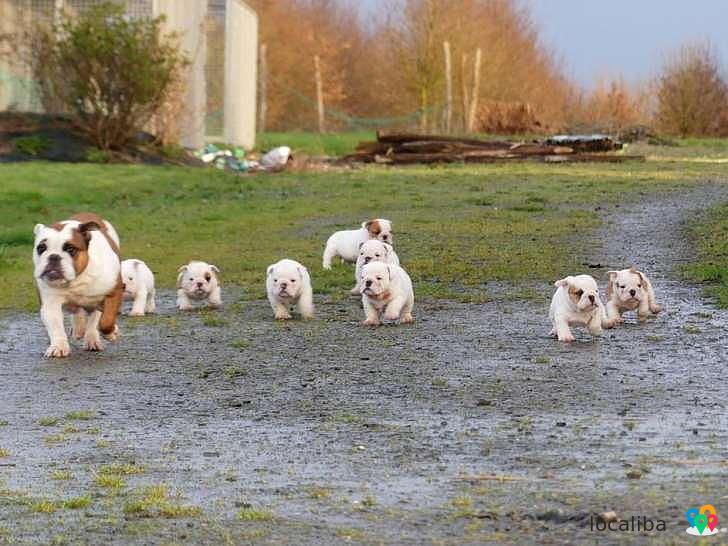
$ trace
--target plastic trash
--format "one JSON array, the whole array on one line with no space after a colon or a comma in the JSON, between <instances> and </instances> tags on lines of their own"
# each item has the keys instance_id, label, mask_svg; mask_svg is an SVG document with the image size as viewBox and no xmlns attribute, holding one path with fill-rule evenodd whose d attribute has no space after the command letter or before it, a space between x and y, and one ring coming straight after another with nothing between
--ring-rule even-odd
<instances>
[{"instance_id":1,"label":"plastic trash","mask_svg":"<svg viewBox=\"0 0 728 546\"><path fill-rule=\"evenodd\" d=\"M291 156L291 149L286 146L282 146L273 149L261 157L260 162L260 166L265 169L272 169L285 167Z\"/></svg>"}]
</instances>

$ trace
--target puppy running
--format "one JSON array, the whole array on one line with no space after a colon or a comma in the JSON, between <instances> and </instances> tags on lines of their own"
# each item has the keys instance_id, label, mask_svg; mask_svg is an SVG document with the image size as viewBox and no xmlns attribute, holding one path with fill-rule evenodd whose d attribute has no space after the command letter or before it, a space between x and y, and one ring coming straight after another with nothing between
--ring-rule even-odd
<instances>
[{"instance_id":1,"label":"puppy running","mask_svg":"<svg viewBox=\"0 0 728 546\"><path fill-rule=\"evenodd\" d=\"M588 275L580 275L576 276L569 276L554 283L557 289L552 299L549 315L553 325L550 336L556 335L559 341L570 342L575 340L570 329L570 325L577 325L586 326L593 336L600 336L603 332L603 328L613 328L614 322L607 319L606 311L600 298L597 284L594 278Z\"/></svg>"},{"instance_id":2,"label":"puppy running","mask_svg":"<svg viewBox=\"0 0 728 546\"><path fill-rule=\"evenodd\" d=\"M374 239L370 239L360 245L358 259L357 257L355 272L355 285L351 292L352 295L360 295L361 291L359 285L363 266L371 262L382 262L391 265L399 266L400 262L398 257L392 246L388 244Z\"/></svg>"},{"instance_id":3,"label":"puppy running","mask_svg":"<svg viewBox=\"0 0 728 546\"><path fill-rule=\"evenodd\" d=\"M267 295L276 320L287 320L291 318L289 308L295 305L303 318L309 319L314 317L313 292L309 273L303 265L296 261L288 259L284 259L268 267L266 281Z\"/></svg>"},{"instance_id":4,"label":"puppy running","mask_svg":"<svg viewBox=\"0 0 728 546\"><path fill-rule=\"evenodd\" d=\"M119 237L112 225L98 215L90 213L80 213L67 220L48 226L38 223L34 229L34 276L41 303L40 314L51 342L44 355L50 358L61 358L70 355L70 347L64 327L63 307L67 308L74 313L73 324L73 334L77 339L84 338L84 349L90 351L101 351L105 348L100 334L110 341L116 341L118 334L116 319L121 305L123 294L119 253Z\"/></svg>"},{"instance_id":5,"label":"puppy running","mask_svg":"<svg viewBox=\"0 0 728 546\"><path fill-rule=\"evenodd\" d=\"M191 261L190 263L179 268L179 274L177 280L177 306L180 311L187 311L193 309L191 301L207 301L208 305L213 308L222 307L221 292L220 284L217 275L220 271L216 266L200 261Z\"/></svg>"},{"instance_id":6,"label":"puppy running","mask_svg":"<svg viewBox=\"0 0 728 546\"><path fill-rule=\"evenodd\" d=\"M370 239L375 239L388 244L393 245L393 240L392 225L390 221L385 219L375 219L362 223L361 229L338 231L331 235L327 241L323 257L323 269L331 269L331 262L337 255L345 262L353 263L356 262L360 245Z\"/></svg>"},{"instance_id":7,"label":"puppy running","mask_svg":"<svg viewBox=\"0 0 728 546\"><path fill-rule=\"evenodd\" d=\"M412 323L414 319L411 313L414 303L414 294L411 279L403 268L381 262L371 262L362 267L360 286L362 290L362 301L366 317L365 325L376 326L380 324L382 315L385 320L392 321L398 320L402 323Z\"/></svg>"},{"instance_id":8,"label":"puppy running","mask_svg":"<svg viewBox=\"0 0 728 546\"><path fill-rule=\"evenodd\" d=\"M607 290L607 316L617 324L625 322L622 316L623 312L636 310L640 320L644 320L652 314L657 314L664 308L657 303L652 284L645 274L632 267L628 269L608 272L609 282Z\"/></svg>"},{"instance_id":9,"label":"puppy running","mask_svg":"<svg viewBox=\"0 0 728 546\"><path fill-rule=\"evenodd\" d=\"M147 313L154 313L156 308L155 299L155 281L153 273L143 261L136 259L129 259L122 261L121 267L124 295L124 299L134 301L128 316L143 316Z\"/></svg>"}]
</instances>

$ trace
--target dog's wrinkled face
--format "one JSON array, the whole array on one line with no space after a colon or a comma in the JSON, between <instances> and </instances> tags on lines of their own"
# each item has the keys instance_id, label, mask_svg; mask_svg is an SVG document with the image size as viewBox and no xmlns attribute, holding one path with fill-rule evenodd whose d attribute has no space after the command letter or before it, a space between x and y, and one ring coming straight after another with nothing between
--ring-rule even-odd
<instances>
[{"instance_id":1,"label":"dog's wrinkled face","mask_svg":"<svg viewBox=\"0 0 728 546\"><path fill-rule=\"evenodd\" d=\"M374 239L386 243L393 245L393 234L391 221L384 219L373 219L363 224L363 227L368 230L370 239Z\"/></svg>"},{"instance_id":2,"label":"dog's wrinkled face","mask_svg":"<svg viewBox=\"0 0 728 546\"><path fill-rule=\"evenodd\" d=\"M69 221L49 227L38 223L34 229L34 248L33 253L34 275L37 280L49 286L62 287L71 282L85 270L89 262L88 247L92 231L98 228L97 224L91 222L84 224L74 221Z\"/></svg>"},{"instance_id":3,"label":"dog's wrinkled face","mask_svg":"<svg viewBox=\"0 0 728 546\"><path fill-rule=\"evenodd\" d=\"M268 271L268 275L273 281L274 293L281 298L294 298L298 297L302 289L303 279L301 268L288 264L284 264L276 267L271 266Z\"/></svg>"},{"instance_id":4,"label":"dog's wrinkled face","mask_svg":"<svg viewBox=\"0 0 728 546\"><path fill-rule=\"evenodd\" d=\"M378 240L370 239L360 245L359 251L359 255L362 259L363 264L367 264L371 262L386 262L388 255L393 250L391 246Z\"/></svg>"},{"instance_id":5,"label":"dog's wrinkled face","mask_svg":"<svg viewBox=\"0 0 728 546\"><path fill-rule=\"evenodd\" d=\"M371 262L363 267L361 273L361 283L362 293L371 296L380 296L388 291L391 283L391 271L387 264L380 262Z\"/></svg>"},{"instance_id":6,"label":"dog's wrinkled face","mask_svg":"<svg viewBox=\"0 0 728 546\"><path fill-rule=\"evenodd\" d=\"M618 299L623 302L640 302L643 297L644 280L641 273L633 268L617 271L610 271L609 276L611 292L617 295Z\"/></svg>"},{"instance_id":7,"label":"dog's wrinkled face","mask_svg":"<svg viewBox=\"0 0 728 546\"><path fill-rule=\"evenodd\" d=\"M217 285L217 280L216 273L219 273L219 269L213 265L198 261L194 261L179 268L178 285L188 296L198 299L207 298Z\"/></svg>"},{"instance_id":8,"label":"dog's wrinkled face","mask_svg":"<svg viewBox=\"0 0 728 546\"><path fill-rule=\"evenodd\" d=\"M133 299L136 295L138 291L138 268L139 262L136 260L124 260L121 265L122 279L124 294L125 299Z\"/></svg>"},{"instance_id":9,"label":"dog's wrinkled face","mask_svg":"<svg viewBox=\"0 0 728 546\"><path fill-rule=\"evenodd\" d=\"M570 276L555 282L555 286L560 287L564 287L568 292L569 299L578 310L584 312L590 311L594 309L598 306L599 298L599 293L597 284L594 278L588 275L580 275L576 276Z\"/></svg>"}]
</instances>

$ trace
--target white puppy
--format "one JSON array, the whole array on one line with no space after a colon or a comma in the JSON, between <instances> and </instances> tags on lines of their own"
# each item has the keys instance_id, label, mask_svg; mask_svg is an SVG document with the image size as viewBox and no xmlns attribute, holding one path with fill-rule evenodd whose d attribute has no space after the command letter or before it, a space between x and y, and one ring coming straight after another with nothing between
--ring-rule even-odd
<instances>
[{"instance_id":1,"label":"white puppy","mask_svg":"<svg viewBox=\"0 0 728 546\"><path fill-rule=\"evenodd\" d=\"M323 269L331 269L331 262L337 255L345 262L351 263L356 262L360 245L370 239L375 239L389 244L393 244L393 240L392 225L390 221L385 219L375 219L362 223L361 229L338 231L331 235L327 241L323 257Z\"/></svg>"},{"instance_id":2,"label":"white puppy","mask_svg":"<svg viewBox=\"0 0 728 546\"><path fill-rule=\"evenodd\" d=\"M411 313L414 303L414 294L411 279L403 268L381 262L371 262L362 268L360 284L362 291L362 301L366 317L366 319L362 324L376 326L380 324L380 316L389 321L395 321L399 319L401 323L412 323L414 319Z\"/></svg>"},{"instance_id":3,"label":"white puppy","mask_svg":"<svg viewBox=\"0 0 728 546\"><path fill-rule=\"evenodd\" d=\"M143 316L147 313L154 313L156 308L155 299L155 282L153 273L143 261L136 259L128 259L121 262L122 279L124 292L124 299L133 301L132 307L129 313L130 316Z\"/></svg>"},{"instance_id":4,"label":"white puppy","mask_svg":"<svg viewBox=\"0 0 728 546\"><path fill-rule=\"evenodd\" d=\"M77 339L84 338L84 348L89 351L101 351L104 347L100 334L110 341L116 340L118 333L116 318L120 308L123 295L119 254L119 237L112 225L98 215L90 213L82 213L48 227L38 223L34 229L34 276L41 303L41 317L51 342L45 353L45 357L67 357L71 352L64 326L63 307L73 311L73 334Z\"/></svg>"},{"instance_id":5,"label":"white puppy","mask_svg":"<svg viewBox=\"0 0 728 546\"><path fill-rule=\"evenodd\" d=\"M190 300L199 301L207 301L210 307L216 308L222 306L221 293L220 284L216 274L220 272L216 266L200 261L193 261L179 268L179 274L177 280L177 306L179 310L184 311L191 310L193 307Z\"/></svg>"},{"instance_id":6,"label":"white puppy","mask_svg":"<svg viewBox=\"0 0 728 546\"><path fill-rule=\"evenodd\" d=\"M361 271L363 266L371 262L382 262L391 265L399 266L400 262L398 257L392 246L375 239L370 239L359 246L359 254L356 262L355 275L355 285L351 292L352 296L362 294L359 285L361 277Z\"/></svg>"},{"instance_id":7,"label":"white puppy","mask_svg":"<svg viewBox=\"0 0 728 546\"><path fill-rule=\"evenodd\" d=\"M588 275L579 275L577 276L569 276L554 283L557 289L552 299L549 315L553 325L550 335L556 335L559 341L570 342L575 340L570 329L570 325L579 325L586 326L593 336L600 336L605 328L613 327L613 322L607 319L605 308L600 298L598 287L594 278Z\"/></svg>"},{"instance_id":8,"label":"white puppy","mask_svg":"<svg viewBox=\"0 0 728 546\"><path fill-rule=\"evenodd\" d=\"M607 290L607 316L617 324L623 323L622 314L626 311L637 310L638 317L642 320L653 314L657 314L662 310L662 306L657 304L655 294L651 283L647 276L633 267L628 269L608 272L609 282Z\"/></svg>"},{"instance_id":9,"label":"white puppy","mask_svg":"<svg viewBox=\"0 0 728 546\"><path fill-rule=\"evenodd\" d=\"M301 315L305 318L313 318L314 314L313 295L311 280L308 271L303 265L296 261L288 259L284 259L268 267L267 271L266 286L268 299L273 310L275 318L279 320L286 320L292 318L288 308L295 305Z\"/></svg>"}]
</instances>

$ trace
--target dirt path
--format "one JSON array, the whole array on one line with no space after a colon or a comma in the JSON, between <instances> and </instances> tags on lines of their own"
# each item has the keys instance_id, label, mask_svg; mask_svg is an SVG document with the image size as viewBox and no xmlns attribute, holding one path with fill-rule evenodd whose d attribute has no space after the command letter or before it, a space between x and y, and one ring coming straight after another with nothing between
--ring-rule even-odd
<instances>
[{"instance_id":1,"label":"dirt path","mask_svg":"<svg viewBox=\"0 0 728 546\"><path fill-rule=\"evenodd\" d=\"M589 514L612 510L625 519L636 514L667 521L666 533L650 535L655 543L682 542L685 510L698 502L727 507L725 492L728 388L725 383L728 315L701 301L699 289L680 282L674 268L690 258L690 246L681 233L683 219L728 192L728 186L715 185L654 199L641 208L620 207L606 212L611 221L590 240L584 261L605 265L598 273L633 262L650 272L665 312L641 327L634 320L594 342L582 331L570 347L547 339L547 302L497 300L482 306L418 301L415 327L364 329L357 325L361 312L355 302L320 302L319 321L274 325L265 301L239 304L229 291L227 310L217 315L173 313L171 293L163 294L160 316L139 320L123 319L124 341L98 356L76 350L69 361L55 362L39 359L46 342L36 315L12 314L0 317L0 446L10 454L0 459L0 542L146 544L293 543L541 543L646 542L639 533L595 534L589 527ZM144 487L163 483L170 487L169 505L198 505L203 514L187 518L156 517L161 509L136 510L133 502L144 496ZM98 478L113 464L134 464L144 472L124 476L116 489ZM40 499L55 501L89 495L90 507L44 513ZM274 513L248 511L248 520L239 520L236 513L248 506Z\"/></svg>"}]
</instances>

